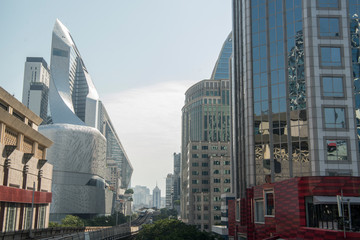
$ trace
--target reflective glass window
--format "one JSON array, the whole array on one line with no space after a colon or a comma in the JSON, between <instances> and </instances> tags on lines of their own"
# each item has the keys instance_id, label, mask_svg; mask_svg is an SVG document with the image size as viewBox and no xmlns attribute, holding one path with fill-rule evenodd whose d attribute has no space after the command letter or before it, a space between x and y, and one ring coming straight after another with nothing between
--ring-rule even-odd
<instances>
[{"instance_id":1,"label":"reflective glass window","mask_svg":"<svg viewBox=\"0 0 360 240\"><path fill-rule=\"evenodd\" d=\"M345 108L337 107L325 107L324 110L324 115L325 127L328 128L346 128L345 115Z\"/></svg>"},{"instance_id":2,"label":"reflective glass window","mask_svg":"<svg viewBox=\"0 0 360 240\"><path fill-rule=\"evenodd\" d=\"M322 37L339 37L340 35L340 20L339 18L327 17L321 17L318 19L319 23L319 35Z\"/></svg>"},{"instance_id":3,"label":"reflective glass window","mask_svg":"<svg viewBox=\"0 0 360 240\"><path fill-rule=\"evenodd\" d=\"M271 216L275 215L274 197L274 193L272 192L265 192L265 201L266 215Z\"/></svg>"},{"instance_id":4,"label":"reflective glass window","mask_svg":"<svg viewBox=\"0 0 360 240\"><path fill-rule=\"evenodd\" d=\"M255 200L255 222L264 222L264 206L262 198L261 200Z\"/></svg>"},{"instance_id":5,"label":"reflective glass window","mask_svg":"<svg viewBox=\"0 0 360 240\"><path fill-rule=\"evenodd\" d=\"M339 6L339 0L317 0L317 6L320 8L338 8Z\"/></svg>"},{"instance_id":6,"label":"reflective glass window","mask_svg":"<svg viewBox=\"0 0 360 240\"><path fill-rule=\"evenodd\" d=\"M348 144L347 140L326 140L327 154L327 160L332 161L347 161L348 159Z\"/></svg>"},{"instance_id":7,"label":"reflective glass window","mask_svg":"<svg viewBox=\"0 0 360 240\"><path fill-rule=\"evenodd\" d=\"M342 66L341 52L341 48L339 47L320 47L321 51L321 66Z\"/></svg>"},{"instance_id":8,"label":"reflective glass window","mask_svg":"<svg viewBox=\"0 0 360 240\"><path fill-rule=\"evenodd\" d=\"M327 77L322 77L322 86L323 96L326 97L344 97L343 83L343 79L342 77L338 77L326 76Z\"/></svg>"}]
</instances>

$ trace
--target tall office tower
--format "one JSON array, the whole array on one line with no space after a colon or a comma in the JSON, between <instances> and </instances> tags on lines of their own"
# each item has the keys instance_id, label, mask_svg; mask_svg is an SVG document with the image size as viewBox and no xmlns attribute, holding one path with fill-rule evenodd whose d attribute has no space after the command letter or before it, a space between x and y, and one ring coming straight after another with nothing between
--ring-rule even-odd
<instances>
[{"instance_id":1,"label":"tall office tower","mask_svg":"<svg viewBox=\"0 0 360 240\"><path fill-rule=\"evenodd\" d=\"M162 208L161 207L161 191L158 187L157 185L153 190L153 195L152 193L153 199L153 207L157 208L158 209Z\"/></svg>"},{"instance_id":2,"label":"tall office tower","mask_svg":"<svg viewBox=\"0 0 360 240\"><path fill-rule=\"evenodd\" d=\"M174 202L176 200L180 200L180 196L181 190L180 186L181 182L180 173L181 175L181 153L175 153L173 154L174 164L174 169L173 176L174 180L173 185L173 193L174 193L173 198Z\"/></svg>"},{"instance_id":3,"label":"tall office tower","mask_svg":"<svg viewBox=\"0 0 360 240\"><path fill-rule=\"evenodd\" d=\"M165 206L166 208L171 209L173 208L174 186L174 175L172 174L168 174L166 178L166 192L165 196L166 198Z\"/></svg>"},{"instance_id":4,"label":"tall office tower","mask_svg":"<svg viewBox=\"0 0 360 240\"><path fill-rule=\"evenodd\" d=\"M98 215L111 214L112 208L113 192L109 191L106 181L112 178L105 169L110 168L117 173L113 176L112 186L117 185L115 192L118 193L118 188L126 189L129 184L133 169L102 102L101 102L84 62L69 31L60 21L56 20L52 37L51 60L51 77L49 97L51 116L51 124L40 127L39 131L54 141L54 147L47 153L54 160L53 202L50 217L51 221L59 221L68 214L77 215L88 218Z\"/></svg>"},{"instance_id":5,"label":"tall office tower","mask_svg":"<svg viewBox=\"0 0 360 240\"><path fill-rule=\"evenodd\" d=\"M43 119L43 123L41 124L46 124L47 120L48 100L49 84L50 78L50 74L48 66L46 62L43 58L39 57L27 57L25 64L23 87L22 103L31 110Z\"/></svg>"},{"instance_id":6,"label":"tall office tower","mask_svg":"<svg viewBox=\"0 0 360 240\"><path fill-rule=\"evenodd\" d=\"M314 204L326 204L321 201L316 202L316 195L333 196L340 194L342 187L356 178L342 177L329 178L325 176L359 176L359 109L360 105L359 92L359 24L360 2L350 0L250 0L233 0L233 43L234 61L232 82L234 123L233 136L233 152L236 179L235 192L240 204L243 199L254 200L254 210L249 205L247 211L254 211L255 222L265 223L267 228L271 217L278 225L274 227L290 238L296 238L296 226L322 227L318 220L312 217L322 214ZM299 204L286 214L286 202L290 199L299 199ZM297 216L291 219L293 226L289 225L290 219L278 219L285 214ZM251 229L250 239L260 232L255 223L255 230ZM309 186L302 189L296 187L285 187L290 182L298 182L293 186ZM333 191L326 191L325 184L337 183L332 185ZM356 192L349 189L347 195L358 196ZM317 191L305 193L310 185ZM306 203L302 202L306 195ZM281 187L285 188L280 192Z\"/></svg>"},{"instance_id":7,"label":"tall office tower","mask_svg":"<svg viewBox=\"0 0 360 240\"><path fill-rule=\"evenodd\" d=\"M232 39L230 34L225 41L216 64L212 75L212 79L200 81L188 89L185 94L185 104L182 110L182 161L181 165L182 171L181 176L182 180L181 189L181 211L182 219L188 223L197 225L199 229L209 231L212 225L221 221L220 200L220 195L226 191L230 191L230 159L229 161L230 149L229 145L230 137L230 101L229 94L230 90L228 73Z\"/></svg>"}]
</instances>

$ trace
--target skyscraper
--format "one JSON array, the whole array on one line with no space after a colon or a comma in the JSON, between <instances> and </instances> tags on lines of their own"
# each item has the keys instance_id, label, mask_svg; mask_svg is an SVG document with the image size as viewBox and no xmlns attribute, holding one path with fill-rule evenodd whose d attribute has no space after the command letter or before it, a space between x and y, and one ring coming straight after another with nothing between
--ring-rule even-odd
<instances>
[{"instance_id":1,"label":"skyscraper","mask_svg":"<svg viewBox=\"0 0 360 240\"><path fill-rule=\"evenodd\" d=\"M166 192L165 196L166 198L165 207L169 209L173 208L173 204L174 188L174 175L172 174L168 174L166 178Z\"/></svg>"},{"instance_id":2,"label":"skyscraper","mask_svg":"<svg viewBox=\"0 0 360 240\"><path fill-rule=\"evenodd\" d=\"M41 124L46 124L47 120L48 100L49 84L50 78L50 74L48 66L46 62L43 58L39 57L27 57L25 64L23 87L22 103L31 110L43 119L43 123Z\"/></svg>"},{"instance_id":3,"label":"skyscraper","mask_svg":"<svg viewBox=\"0 0 360 240\"><path fill-rule=\"evenodd\" d=\"M60 21L56 20L53 31L51 53L51 76L49 96L50 114L49 124L38 128L42 133L54 141L54 146L48 153L54 160L53 202L50 217L52 221L58 221L68 214L79 215L86 218L102 214L111 214L112 208L113 193L106 182L108 180L116 196L120 193L119 188L126 189L129 185L133 169L124 149L118 137L104 106L101 101L78 49L69 31ZM116 173L116 177L108 176L111 171ZM107 167L112 169L106 171Z\"/></svg>"},{"instance_id":4,"label":"skyscraper","mask_svg":"<svg viewBox=\"0 0 360 240\"><path fill-rule=\"evenodd\" d=\"M174 169L173 176L174 180L173 185L173 194L174 192L173 200L180 200L180 196L181 190L180 186L181 182L180 176L181 172L181 153L174 153L173 155L174 165Z\"/></svg>"},{"instance_id":5,"label":"skyscraper","mask_svg":"<svg viewBox=\"0 0 360 240\"><path fill-rule=\"evenodd\" d=\"M161 191L158 187L157 184L156 186L153 190L153 195L152 193L153 199L153 207L157 208L158 209L162 208L161 207Z\"/></svg>"},{"instance_id":6,"label":"skyscraper","mask_svg":"<svg viewBox=\"0 0 360 240\"><path fill-rule=\"evenodd\" d=\"M232 39L230 34L226 39L220 53L212 75L212 79L200 81L189 88L185 94L185 104L182 110L182 151L181 155L182 159L181 165L182 171L181 176L182 180L181 189L181 211L182 219L188 223L197 225L200 229L210 231L211 225L221 221L221 214L220 209L221 201L220 194L230 191L230 138L230 100L229 63L231 52L231 47Z\"/></svg>"},{"instance_id":7,"label":"skyscraper","mask_svg":"<svg viewBox=\"0 0 360 240\"><path fill-rule=\"evenodd\" d=\"M340 194L341 184L350 184L353 178L326 178L326 176L359 176L359 135L358 131L360 102L358 98L359 56L358 34L359 24L359 2L348 0L268 0L254 0L250 1L233 0L233 63L232 91L233 97L232 111L233 115L233 154L235 174L234 190L238 199L237 208L241 211L249 211L247 216L254 214L254 222L264 223L275 218L276 229L283 229L284 238L296 238L296 228L285 230L287 221L277 220L283 213L281 208L283 199L302 198L306 188L301 189L293 188L294 192L286 191L275 191L291 181L298 182L299 187L303 181L316 188L317 192L308 193L306 203L300 203L293 211L301 217L292 219L298 226L319 227L319 223L310 221L317 213L313 201L317 195L333 196ZM250 227L248 239L264 237L255 223L255 228ZM333 185L334 193L326 192L324 185L334 181L340 186ZM357 196L357 192L348 191L349 196ZM245 204L244 200L254 203L254 207ZM317 183L316 179L323 181L323 185ZM308 211L309 207L314 207L315 211ZM247 218L238 214L241 219Z\"/></svg>"}]
</instances>

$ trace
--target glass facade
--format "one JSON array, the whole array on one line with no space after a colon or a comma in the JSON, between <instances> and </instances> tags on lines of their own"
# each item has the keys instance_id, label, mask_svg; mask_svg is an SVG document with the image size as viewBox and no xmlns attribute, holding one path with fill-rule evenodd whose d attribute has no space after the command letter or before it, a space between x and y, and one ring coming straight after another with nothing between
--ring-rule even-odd
<instances>
[{"instance_id":1,"label":"glass facade","mask_svg":"<svg viewBox=\"0 0 360 240\"><path fill-rule=\"evenodd\" d=\"M301 170L300 174L310 171L309 167L306 110L306 92L304 68L304 49L302 23L302 1L296 0L272 0L268 1L251 1L252 45L252 78L254 109L255 161L256 159L256 183L260 184L271 179L276 180L289 178L294 171Z\"/></svg>"}]
</instances>

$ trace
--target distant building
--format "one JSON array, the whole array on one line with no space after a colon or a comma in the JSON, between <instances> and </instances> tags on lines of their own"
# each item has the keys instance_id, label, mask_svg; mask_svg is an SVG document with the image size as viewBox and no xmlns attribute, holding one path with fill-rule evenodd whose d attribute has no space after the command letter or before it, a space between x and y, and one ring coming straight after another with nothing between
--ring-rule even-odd
<instances>
[{"instance_id":1,"label":"distant building","mask_svg":"<svg viewBox=\"0 0 360 240\"><path fill-rule=\"evenodd\" d=\"M174 153L173 156L174 163L173 180L173 200L180 200L181 189L180 184L181 186L181 177L180 179L181 173L181 153Z\"/></svg>"},{"instance_id":2,"label":"distant building","mask_svg":"<svg viewBox=\"0 0 360 240\"><path fill-rule=\"evenodd\" d=\"M48 97L50 77L50 71L46 62L43 58L39 57L27 57L25 64L23 87L22 103L28 108L43 119L42 125L47 123L48 107Z\"/></svg>"},{"instance_id":3,"label":"distant building","mask_svg":"<svg viewBox=\"0 0 360 240\"><path fill-rule=\"evenodd\" d=\"M48 161L46 154L48 148L52 145L52 141L47 138L38 132L38 125L42 122L41 118L27 108L21 103L2 88L0 86L0 189L0 232L16 231L30 228L32 195L33 190L35 190L33 219L31 229L47 228L49 220L49 205L52 200L51 186L53 166Z\"/></svg>"},{"instance_id":4,"label":"distant building","mask_svg":"<svg viewBox=\"0 0 360 240\"><path fill-rule=\"evenodd\" d=\"M153 190L153 202L152 206L158 209L162 208L161 207L161 191L158 187L157 185Z\"/></svg>"},{"instance_id":5,"label":"distant building","mask_svg":"<svg viewBox=\"0 0 360 240\"><path fill-rule=\"evenodd\" d=\"M221 194L231 192L230 138L230 99L229 64L231 54L232 38L230 34L225 41L214 69L211 79L203 80L195 84L188 89L185 94L185 104L182 110L182 126L181 181L181 216L183 221L195 225L202 230L210 231L212 225L221 222Z\"/></svg>"},{"instance_id":6,"label":"distant building","mask_svg":"<svg viewBox=\"0 0 360 240\"><path fill-rule=\"evenodd\" d=\"M133 196L133 204L135 209L139 209L145 207L149 208L152 207L151 204L151 200L150 189L145 186L141 186L137 185L133 188L134 193Z\"/></svg>"},{"instance_id":7,"label":"distant building","mask_svg":"<svg viewBox=\"0 0 360 240\"><path fill-rule=\"evenodd\" d=\"M166 200L165 207L169 209L173 208L173 204L174 188L174 175L172 174L168 174L166 178L166 196L165 194Z\"/></svg>"}]
</instances>

